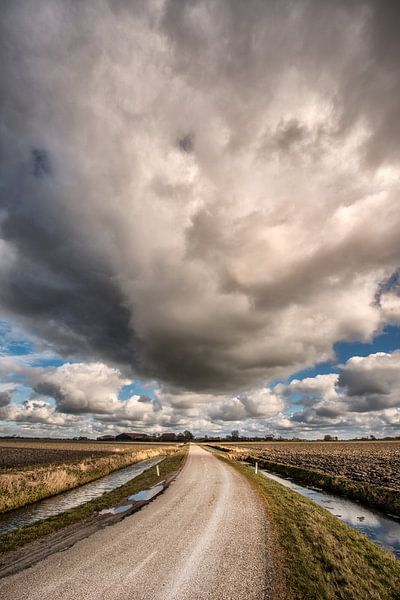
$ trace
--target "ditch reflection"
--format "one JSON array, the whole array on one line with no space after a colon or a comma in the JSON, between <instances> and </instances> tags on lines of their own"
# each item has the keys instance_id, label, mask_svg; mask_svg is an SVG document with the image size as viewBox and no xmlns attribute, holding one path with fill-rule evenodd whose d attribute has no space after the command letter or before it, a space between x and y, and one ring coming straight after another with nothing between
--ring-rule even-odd
<instances>
[{"instance_id":1,"label":"ditch reflection","mask_svg":"<svg viewBox=\"0 0 400 600\"><path fill-rule=\"evenodd\" d=\"M398 558L400 558L400 522L382 514L361 506L357 503L347 499L336 496L318 489L305 487L295 483L289 479L284 478L267 471L259 469L259 472L304 496L312 500L329 511L335 516L348 524L365 535L371 540L379 544L389 550Z\"/></svg>"}]
</instances>

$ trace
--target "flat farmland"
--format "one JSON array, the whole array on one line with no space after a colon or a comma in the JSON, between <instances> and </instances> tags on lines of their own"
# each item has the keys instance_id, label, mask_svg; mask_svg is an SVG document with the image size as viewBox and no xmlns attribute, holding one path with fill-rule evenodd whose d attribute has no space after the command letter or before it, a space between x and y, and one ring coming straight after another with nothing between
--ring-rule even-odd
<instances>
[{"instance_id":1,"label":"flat farmland","mask_svg":"<svg viewBox=\"0 0 400 600\"><path fill-rule=\"evenodd\" d=\"M0 471L22 469L42 465L58 464L78 462L87 458L106 456L113 452L101 451L89 451L72 449L66 450L51 448L25 448L5 446L7 447L0 446Z\"/></svg>"},{"instance_id":2,"label":"flat farmland","mask_svg":"<svg viewBox=\"0 0 400 600\"><path fill-rule=\"evenodd\" d=\"M0 471L22 469L43 465L54 465L58 464L79 462L86 459L93 458L98 458L114 454L118 454L148 449L156 447L165 446L171 444L149 443L132 443L96 442L86 441L78 442L72 441L0 440Z\"/></svg>"},{"instance_id":3,"label":"flat farmland","mask_svg":"<svg viewBox=\"0 0 400 600\"><path fill-rule=\"evenodd\" d=\"M166 456L175 453L179 447L175 444L143 443L108 443L55 441L55 442L42 441L4 440L0 443L0 512L7 511L44 498L76 487L107 475L112 472L140 461L162 455Z\"/></svg>"},{"instance_id":4,"label":"flat farmland","mask_svg":"<svg viewBox=\"0 0 400 600\"><path fill-rule=\"evenodd\" d=\"M367 441L365 442L303 442L241 443L219 444L227 448L238 457L248 455L261 458L267 461L295 466L307 470L317 471L335 476L340 476L356 483L365 483L394 490L400 491L400 441Z\"/></svg>"}]
</instances>

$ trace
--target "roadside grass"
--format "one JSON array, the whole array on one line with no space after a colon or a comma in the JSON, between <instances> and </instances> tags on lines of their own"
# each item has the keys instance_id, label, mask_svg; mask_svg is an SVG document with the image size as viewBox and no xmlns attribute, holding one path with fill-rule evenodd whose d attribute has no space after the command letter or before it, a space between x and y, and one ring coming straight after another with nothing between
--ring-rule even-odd
<instances>
[{"instance_id":1,"label":"roadside grass","mask_svg":"<svg viewBox=\"0 0 400 600\"><path fill-rule=\"evenodd\" d=\"M159 466L161 474L158 478L155 466L129 482L86 503L57 515L6 534L0 535L0 553L2 554L20 547L61 529L90 517L97 511L114 506L129 496L137 492L150 487L169 476L181 467L186 456L188 447L184 446L171 455L167 456Z\"/></svg>"},{"instance_id":2,"label":"roadside grass","mask_svg":"<svg viewBox=\"0 0 400 600\"><path fill-rule=\"evenodd\" d=\"M219 454L218 458L230 464L247 478L261 497L270 525L270 541L277 574L273 599L278 600L400 600L400 562L389 553L311 501L276 482L260 474L256 475L248 466Z\"/></svg>"},{"instance_id":3,"label":"roadside grass","mask_svg":"<svg viewBox=\"0 0 400 600\"><path fill-rule=\"evenodd\" d=\"M176 446L160 446L145 448L141 447L107 455L90 457L75 463L53 464L9 472L0 473L0 512L8 511L79 486L107 475L112 472L140 461L158 456L171 454L176 452Z\"/></svg>"}]
</instances>

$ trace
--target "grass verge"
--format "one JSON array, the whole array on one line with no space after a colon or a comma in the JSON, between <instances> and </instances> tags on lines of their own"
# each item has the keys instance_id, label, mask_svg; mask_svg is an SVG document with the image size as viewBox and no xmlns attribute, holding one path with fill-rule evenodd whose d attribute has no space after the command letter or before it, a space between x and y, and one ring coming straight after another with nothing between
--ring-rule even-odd
<instances>
[{"instance_id":1,"label":"grass verge","mask_svg":"<svg viewBox=\"0 0 400 600\"><path fill-rule=\"evenodd\" d=\"M270 526L270 542L277 575L275 584L273 600L400 600L400 562L389 553L311 501L260 474L256 475L247 465L219 455L218 458L230 464L246 477L261 497Z\"/></svg>"},{"instance_id":2,"label":"grass verge","mask_svg":"<svg viewBox=\"0 0 400 600\"><path fill-rule=\"evenodd\" d=\"M160 480L156 473L156 467L154 466L136 478L110 492L79 506L60 514L38 522L34 524L0 536L0 553L4 554L35 540L92 516L95 512L115 505L130 495L154 485ZM164 479L179 469L182 465L187 453L187 447L183 447L172 455L167 456L160 465L161 479Z\"/></svg>"}]
</instances>

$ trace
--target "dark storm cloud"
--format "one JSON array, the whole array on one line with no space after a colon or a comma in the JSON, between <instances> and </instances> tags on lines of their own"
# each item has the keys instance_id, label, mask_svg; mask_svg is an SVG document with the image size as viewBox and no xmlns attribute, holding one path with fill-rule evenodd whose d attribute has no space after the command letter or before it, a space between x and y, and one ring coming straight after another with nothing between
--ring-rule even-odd
<instances>
[{"instance_id":1,"label":"dark storm cloud","mask_svg":"<svg viewBox=\"0 0 400 600\"><path fill-rule=\"evenodd\" d=\"M186 135L178 141L179 146L184 152L188 153L192 152L193 148L193 139L191 135Z\"/></svg>"},{"instance_id":2,"label":"dark storm cloud","mask_svg":"<svg viewBox=\"0 0 400 600\"><path fill-rule=\"evenodd\" d=\"M16 173L5 172L6 185L0 191L0 198L3 214L1 230L3 240L11 245L16 253L11 265L3 273L0 297L3 306L41 337L46 338L59 352L67 354L87 354L100 352L104 358L124 364L130 364L135 353L134 333L129 328L130 311L126 308L120 291L113 280L114 275L101 260L90 250L84 237L71 222L68 213L68 206L62 206L63 199L57 197L57 179L51 184L41 179L51 172L47 152L36 150L32 153L33 167L23 162L15 167ZM4 155L9 153L3 148Z\"/></svg>"},{"instance_id":3,"label":"dark storm cloud","mask_svg":"<svg viewBox=\"0 0 400 600\"><path fill-rule=\"evenodd\" d=\"M385 395L390 393L390 382L381 379L377 379L376 373L360 373L356 371L346 370L341 372L338 382L339 385L345 388L348 396L376 395Z\"/></svg>"},{"instance_id":4,"label":"dark storm cloud","mask_svg":"<svg viewBox=\"0 0 400 600\"><path fill-rule=\"evenodd\" d=\"M12 393L8 391L1 391L0 394L0 407L4 407L10 404L12 397Z\"/></svg>"},{"instance_id":5,"label":"dark storm cloud","mask_svg":"<svg viewBox=\"0 0 400 600\"><path fill-rule=\"evenodd\" d=\"M353 73L352 81L348 81L344 91L346 98L347 112L343 116L343 122L348 123L365 115L373 126L373 131L366 148L366 157L371 166L393 160L400 161L400 112L398 100L400 92L400 64L398 58L400 51L400 40L398 34L398 25L400 21L400 5L390 0L376 1L366 4L370 12L370 18L365 32L368 51L365 62L357 72Z\"/></svg>"},{"instance_id":6,"label":"dark storm cloud","mask_svg":"<svg viewBox=\"0 0 400 600\"><path fill-rule=\"evenodd\" d=\"M48 155L45 150L36 148L34 148L31 153L32 155L32 167L33 173L35 177L42 177L51 174L51 168L50 161Z\"/></svg>"},{"instance_id":7,"label":"dark storm cloud","mask_svg":"<svg viewBox=\"0 0 400 600\"><path fill-rule=\"evenodd\" d=\"M395 24L399 12L392 2L248 1L84 2L3 2L0 61L2 92L0 218L0 301L2 310L65 355L106 362L168 384L173 389L185 388L198 391L239 390L331 357L334 342L340 339L369 339L382 326L388 313L396 315L392 296L387 311L374 299L381 283L397 270L400 261L398 187L400 74L397 57L400 44ZM80 411L57 389L42 381L37 391L51 394L66 411ZM241 412L252 415L254 411L241 402L218 407L222 419ZM132 414L141 413L135 403Z\"/></svg>"},{"instance_id":8,"label":"dark storm cloud","mask_svg":"<svg viewBox=\"0 0 400 600\"><path fill-rule=\"evenodd\" d=\"M349 410L356 412L362 412L375 411L398 406L399 402L400 378L400 354L398 351L391 354L383 353L378 353L363 357L352 357L344 366L340 372L337 384L346 393L346 402Z\"/></svg>"},{"instance_id":9,"label":"dark storm cloud","mask_svg":"<svg viewBox=\"0 0 400 600\"><path fill-rule=\"evenodd\" d=\"M273 141L276 146L281 152L285 153L292 148L300 144L305 138L307 134L303 125L294 119L286 123L279 124L274 137Z\"/></svg>"}]
</instances>

